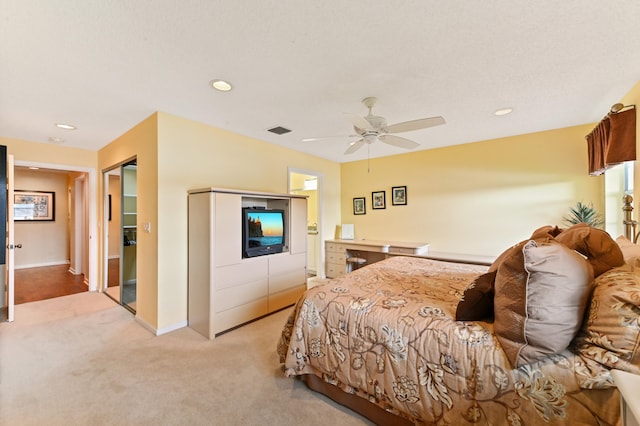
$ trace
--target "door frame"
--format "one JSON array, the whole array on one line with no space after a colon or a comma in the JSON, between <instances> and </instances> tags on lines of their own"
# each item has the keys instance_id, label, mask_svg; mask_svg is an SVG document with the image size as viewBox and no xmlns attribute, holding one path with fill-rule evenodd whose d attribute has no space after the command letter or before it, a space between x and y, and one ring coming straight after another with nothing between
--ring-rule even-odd
<instances>
[{"instance_id":1,"label":"door frame","mask_svg":"<svg viewBox=\"0 0 640 426\"><path fill-rule=\"evenodd\" d=\"M88 207L88 234L84 236L86 244L83 245L88 248L88 274L85 272L85 280L89 279L87 283L89 291L98 291L98 249L97 208L97 169L93 168L70 165L28 161L15 159L14 163L14 167L35 167L43 169L49 169L65 171L86 173L88 177L88 182L85 200L85 203Z\"/></svg>"},{"instance_id":2,"label":"door frame","mask_svg":"<svg viewBox=\"0 0 640 426\"><path fill-rule=\"evenodd\" d=\"M324 241L323 233L324 221L324 175L317 171L310 170L291 167L288 167L287 182L288 194L295 188L292 188L291 175L294 174L299 174L317 177L317 188L316 190L318 199L317 202L317 234L318 236L316 244L316 276L322 279L325 279L325 270L324 266L325 254L323 249Z\"/></svg>"}]
</instances>

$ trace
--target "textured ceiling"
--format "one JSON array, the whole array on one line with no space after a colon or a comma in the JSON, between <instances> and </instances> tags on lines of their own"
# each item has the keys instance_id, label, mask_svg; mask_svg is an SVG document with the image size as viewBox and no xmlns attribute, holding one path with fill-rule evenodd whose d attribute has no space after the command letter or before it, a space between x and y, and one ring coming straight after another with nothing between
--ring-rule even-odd
<instances>
[{"instance_id":1,"label":"textured ceiling","mask_svg":"<svg viewBox=\"0 0 640 426\"><path fill-rule=\"evenodd\" d=\"M0 136L46 143L52 136L66 139L63 145L98 150L156 111L162 111L340 162L407 152L378 142L349 156L342 155L350 138L337 138L304 143L301 139L352 134L353 130L343 113L367 114L361 100L369 95L379 98L373 114L385 116L389 124L442 114L446 125L399 134L416 141L424 149L596 122L640 80L640 1L470 1L387 0L383 1L221 0L0 0ZM209 81L221 77L235 85L228 94L211 90ZM68 122L79 127L74 132L56 129L55 122ZM265 131L277 125L294 130L280 136ZM494 110L512 106L514 113L496 118Z\"/></svg>"}]
</instances>

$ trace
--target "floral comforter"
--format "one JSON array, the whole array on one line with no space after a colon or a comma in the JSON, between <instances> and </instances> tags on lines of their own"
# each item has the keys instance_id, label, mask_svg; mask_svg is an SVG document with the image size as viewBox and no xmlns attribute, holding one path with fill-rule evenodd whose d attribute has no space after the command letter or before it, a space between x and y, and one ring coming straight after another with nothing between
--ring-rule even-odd
<instances>
[{"instance_id":1,"label":"floral comforter","mask_svg":"<svg viewBox=\"0 0 640 426\"><path fill-rule=\"evenodd\" d=\"M287 376L313 374L347 392L361 397L417 424L461 424L474 423L490 425L583 424L617 424L619 420L618 394L607 369L599 364L566 351L517 369L512 368L492 332L492 323L455 321L455 312L462 293L472 280L487 269L483 266L459 264L407 257L392 257L308 290L298 302L284 327L278 346L278 353Z\"/></svg>"}]
</instances>

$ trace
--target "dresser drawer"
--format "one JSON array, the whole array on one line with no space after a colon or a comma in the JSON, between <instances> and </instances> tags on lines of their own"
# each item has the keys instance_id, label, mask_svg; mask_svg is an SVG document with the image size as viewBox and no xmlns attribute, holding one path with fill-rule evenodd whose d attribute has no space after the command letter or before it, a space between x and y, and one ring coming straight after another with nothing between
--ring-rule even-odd
<instances>
[{"instance_id":1,"label":"dresser drawer","mask_svg":"<svg viewBox=\"0 0 640 426\"><path fill-rule=\"evenodd\" d=\"M336 278L338 277L346 274L346 264L341 265L329 263L326 264L326 269L325 273L328 278Z\"/></svg>"},{"instance_id":2,"label":"dresser drawer","mask_svg":"<svg viewBox=\"0 0 640 426\"><path fill-rule=\"evenodd\" d=\"M392 254L408 254L412 255L415 254L415 249L412 248L396 247L391 246L389 249L389 253Z\"/></svg>"},{"instance_id":3,"label":"dresser drawer","mask_svg":"<svg viewBox=\"0 0 640 426\"><path fill-rule=\"evenodd\" d=\"M326 252L331 252L344 254L346 250L346 246L342 244L326 242L325 247Z\"/></svg>"},{"instance_id":4,"label":"dresser drawer","mask_svg":"<svg viewBox=\"0 0 640 426\"><path fill-rule=\"evenodd\" d=\"M326 262L329 263L342 265L346 264L346 260L345 253L327 252L326 253Z\"/></svg>"}]
</instances>

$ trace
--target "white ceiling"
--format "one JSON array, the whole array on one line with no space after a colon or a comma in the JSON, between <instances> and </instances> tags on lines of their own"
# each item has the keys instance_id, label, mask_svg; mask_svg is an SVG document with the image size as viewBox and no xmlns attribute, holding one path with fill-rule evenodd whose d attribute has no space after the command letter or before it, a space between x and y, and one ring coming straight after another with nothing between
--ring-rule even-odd
<instances>
[{"instance_id":1,"label":"white ceiling","mask_svg":"<svg viewBox=\"0 0 640 426\"><path fill-rule=\"evenodd\" d=\"M0 0L0 136L46 143L51 136L66 139L63 145L98 150L156 111L162 111L340 162L367 158L367 148L345 157L348 137L301 143L306 138L353 134L353 130L343 113L367 114L361 100L369 95L379 98L373 114L385 116L389 124L442 114L447 125L400 134L421 143L418 150L596 122L640 80L640 1L634 0L497 1L363 0ZM370 157L398 154L406 151L377 142L370 146ZM217 77L229 80L235 90L225 93L212 90L208 83ZM265 131L277 125L294 130L282 137ZM511 115L496 117L492 112L503 107L515 108ZM79 127L69 132L53 126L62 121Z\"/></svg>"}]
</instances>

